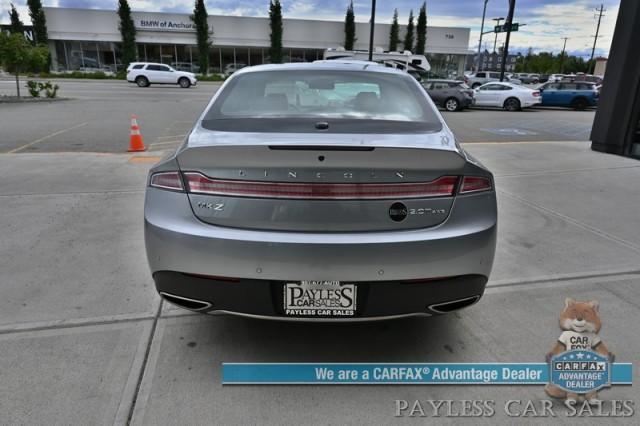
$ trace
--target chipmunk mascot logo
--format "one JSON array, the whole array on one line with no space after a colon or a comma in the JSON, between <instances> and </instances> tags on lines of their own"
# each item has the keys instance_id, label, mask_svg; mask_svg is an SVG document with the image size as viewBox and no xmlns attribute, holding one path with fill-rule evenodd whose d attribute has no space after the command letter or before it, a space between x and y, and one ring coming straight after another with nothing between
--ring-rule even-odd
<instances>
[{"instance_id":1,"label":"chipmunk mascot logo","mask_svg":"<svg viewBox=\"0 0 640 426\"><path fill-rule=\"evenodd\" d=\"M555 345L547 355L547 362L551 363L552 371L560 369L560 376L564 373L566 377L579 377L580 374L588 379L571 379L563 382L565 386L559 386L553 379L545 387L545 391L549 396L575 402L582 398L591 403L597 403L597 389L603 385L597 386L599 374L604 376L606 367L606 375L608 379L608 366L613 360L614 356L605 345L598 334L601 328L601 321L599 315L599 304L597 300L582 302L567 297L564 308L559 317L559 324L562 332ZM574 385L582 380L583 386Z\"/></svg>"}]
</instances>

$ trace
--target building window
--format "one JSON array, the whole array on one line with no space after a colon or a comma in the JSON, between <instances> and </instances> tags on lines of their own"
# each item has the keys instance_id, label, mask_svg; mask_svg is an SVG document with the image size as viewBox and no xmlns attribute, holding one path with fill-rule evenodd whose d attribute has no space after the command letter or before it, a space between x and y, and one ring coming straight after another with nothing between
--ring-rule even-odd
<instances>
[{"instance_id":1,"label":"building window","mask_svg":"<svg viewBox=\"0 0 640 426\"><path fill-rule=\"evenodd\" d=\"M189 46L185 45L175 45L176 57L176 61L171 64L172 67L178 70L183 71L194 72L191 60L191 54L190 56Z\"/></svg>"},{"instance_id":2,"label":"building window","mask_svg":"<svg viewBox=\"0 0 640 426\"><path fill-rule=\"evenodd\" d=\"M160 63L161 61L160 45L156 44L145 44L144 46L145 50L146 62L151 62Z\"/></svg>"}]
</instances>

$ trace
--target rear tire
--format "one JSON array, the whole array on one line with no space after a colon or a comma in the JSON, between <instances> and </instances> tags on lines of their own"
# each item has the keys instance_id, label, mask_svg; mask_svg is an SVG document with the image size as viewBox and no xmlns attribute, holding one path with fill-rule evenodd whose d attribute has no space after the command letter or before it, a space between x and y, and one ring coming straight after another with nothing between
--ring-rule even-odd
<instances>
[{"instance_id":1,"label":"rear tire","mask_svg":"<svg viewBox=\"0 0 640 426\"><path fill-rule=\"evenodd\" d=\"M519 99L512 97L507 99L506 99L503 106L505 110L510 111L517 111L521 110L521 104L519 100Z\"/></svg>"},{"instance_id":2,"label":"rear tire","mask_svg":"<svg viewBox=\"0 0 640 426\"><path fill-rule=\"evenodd\" d=\"M178 80L178 84L183 88L189 88L191 85L191 83L188 78L184 77L182 77Z\"/></svg>"},{"instance_id":3,"label":"rear tire","mask_svg":"<svg viewBox=\"0 0 640 426\"><path fill-rule=\"evenodd\" d=\"M475 89L481 86L481 84L479 83L476 83L472 84L471 88L474 89Z\"/></svg>"},{"instance_id":4,"label":"rear tire","mask_svg":"<svg viewBox=\"0 0 640 426\"><path fill-rule=\"evenodd\" d=\"M147 87L150 85L149 81L146 77L142 76L138 76L135 80L136 84L140 87Z\"/></svg>"},{"instance_id":5,"label":"rear tire","mask_svg":"<svg viewBox=\"0 0 640 426\"><path fill-rule=\"evenodd\" d=\"M451 112L461 110L459 101L455 98L451 97L451 98L446 99L444 103L444 107L446 110Z\"/></svg>"},{"instance_id":6,"label":"rear tire","mask_svg":"<svg viewBox=\"0 0 640 426\"><path fill-rule=\"evenodd\" d=\"M587 108L588 106L588 101L584 98L580 97L573 100L571 104L572 108L576 109L577 110L583 110Z\"/></svg>"}]
</instances>

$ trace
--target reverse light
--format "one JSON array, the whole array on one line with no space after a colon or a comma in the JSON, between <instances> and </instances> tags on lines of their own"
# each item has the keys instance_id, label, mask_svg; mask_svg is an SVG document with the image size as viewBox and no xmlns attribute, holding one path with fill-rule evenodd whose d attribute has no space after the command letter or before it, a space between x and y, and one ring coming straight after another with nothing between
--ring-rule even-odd
<instances>
[{"instance_id":1,"label":"reverse light","mask_svg":"<svg viewBox=\"0 0 640 426\"><path fill-rule=\"evenodd\" d=\"M445 196L453 196L458 180L458 176L445 176L429 182L419 183L300 183L246 181L211 179L197 172L184 173L189 192L193 193L229 196L298 199L385 199L408 198L425 198Z\"/></svg>"},{"instance_id":2,"label":"reverse light","mask_svg":"<svg viewBox=\"0 0 640 426\"><path fill-rule=\"evenodd\" d=\"M151 176L149 185L152 187L171 190L180 191L184 190L181 178L179 172L175 171L168 172L161 172L155 173Z\"/></svg>"},{"instance_id":3,"label":"reverse light","mask_svg":"<svg viewBox=\"0 0 640 426\"><path fill-rule=\"evenodd\" d=\"M492 188L491 180L487 177L473 176L464 176L460 187L459 194L465 194L478 192L491 190Z\"/></svg>"}]
</instances>

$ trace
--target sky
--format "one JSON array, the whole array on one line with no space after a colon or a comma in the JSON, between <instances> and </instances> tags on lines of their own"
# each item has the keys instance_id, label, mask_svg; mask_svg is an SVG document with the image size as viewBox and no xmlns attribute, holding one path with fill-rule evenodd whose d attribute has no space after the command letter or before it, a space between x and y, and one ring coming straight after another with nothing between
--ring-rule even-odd
<instances>
[{"instance_id":1,"label":"sky","mask_svg":"<svg viewBox=\"0 0 640 426\"><path fill-rule=\"evenodd\" d=\"M603 4L605 8L596 49L596 56L607 56L614 31L620 0L517 0L514 21L525 25L517 32L512 33L510 53L525 52L531 47L535 51L549 51L558 52L562 49L563 37L569 37L566 50L571 54L588 57L593 43L597 21L596 8ZM471 28L470 49L477 50L484 0L427 0L428 25L467 27ZM281 0L284 17L342 21L349 0ZM252 16L267 16L269 0L205 0L209 14ZM376 22L391 22L394 8L398 9L400 24L406 24L411 9L416 16L423 0L377 0ZM147 11L191 13L194 1L175 0L128 0L134 11ZM117 0L42 0L45 6L105 9L116 9ZM506 17L508 10L508 0L488 0L485 27L485 31L494 25L493 18ZM7 23L10 3L15 3L24 23L29 22L26 0L0 0L0 22ZM366 0L353 0L357 22L368 22L371 11L371 2ZM494 34L484 35L483 42L489 51L493 49ZM498 47L503 43L505 34L498 36Z\"/></svg>"}]
</instances>

